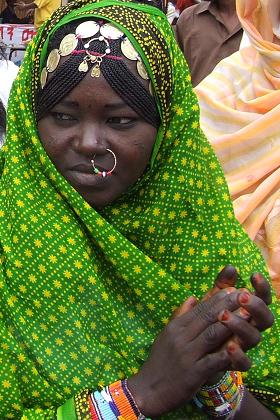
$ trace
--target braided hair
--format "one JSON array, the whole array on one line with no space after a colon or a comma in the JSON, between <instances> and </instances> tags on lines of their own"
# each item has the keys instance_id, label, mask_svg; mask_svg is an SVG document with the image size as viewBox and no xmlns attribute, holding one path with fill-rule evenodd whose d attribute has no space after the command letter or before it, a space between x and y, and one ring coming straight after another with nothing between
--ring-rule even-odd
<instances>
[{"instance_id":1,"label":"braided hair","mask_svg":"<svg viewBox=\"0 0 280 420\"><path fill-rule=\"evenodd\" d=\"M0 147L3 145L5 132L6 132L6 111L4 106L1 100L0 101Z\"/></svg>"},{"instance_id":2,"label":"braided hair","mask_svg":"<svg viewBox=\"0 0 280 420\"><path fill-rule=\"evenodd\" d=\"M121 43L122 39L110 40L110 54L121 59L111 59L108 57L104 57L100 66L100 69L105 79L115 92L139 115L147 122L157 128L159 127L160 119L155 100L141 81L133 74L125 63L123 55L121 51ZM43 89L38 90L36 102L36 112L37 120L39 120L76 86L83 80L87 72L80 72L78 68L82 61L81 54L72 54L67 57L66 61L57 68ZM48 47L47 55L54 49L59 47L61 41L68 33L75 33L76 26L83 21L73 22L58 29L50 40ZM102 54L104 51L104 46L98 39L91 42L88 51ZM77 51L84 50L84 40L78 39Z\"/></svg>"}]
</instances>

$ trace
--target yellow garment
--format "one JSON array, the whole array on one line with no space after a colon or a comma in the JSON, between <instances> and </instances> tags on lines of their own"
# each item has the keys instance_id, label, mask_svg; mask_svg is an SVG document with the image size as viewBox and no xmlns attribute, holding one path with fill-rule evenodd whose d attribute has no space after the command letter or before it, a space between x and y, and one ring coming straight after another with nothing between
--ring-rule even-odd
<instances>
[{"instance_id":1,"label":"yellow garment","mask_svg":"<svg viewBox=\"0 0 280 420\"><path fill-rule=\"evenodd\" d=\"M34 19L34 23L37 28L41 26L51 15L55 10L61 6L61 0L35 0L34 3L37 7L35 10Z\"/></svg>"},{"instance_id":2,"label":"yellow garment","mask_svg":"<svg viewBox=\"0 0 280 420\"><path fill-rule=\"evenodd\" d=\"M219 63L211 74L196 87L201 109L201 125L217 154L225 172L234 205L235 213L249 235L259 246L266 260L278 297L280 295L280 131L280 0L237 0L237 12L246 36L248 37L249 45Z\"/></svg>"}]
</instances>

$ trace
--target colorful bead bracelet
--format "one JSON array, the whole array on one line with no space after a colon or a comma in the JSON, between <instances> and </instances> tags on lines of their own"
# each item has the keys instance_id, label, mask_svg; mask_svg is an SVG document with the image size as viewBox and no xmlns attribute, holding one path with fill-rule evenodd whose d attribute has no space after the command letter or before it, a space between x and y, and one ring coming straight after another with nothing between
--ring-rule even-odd
<instances>
[{"instance_id":1,"label":"colorful bead bracelet","mask_svg":"<svg viewBox=\"0 0 280 420\"><path fill-rule=\"evenodd\" d=\"M230 419L240 406L242 400L244 395L244 389L241 372L230 371L225 373L225 374L218 383L212 386L203 386L195 396L194 401L198 407L205 411L209 416L216 417L228 416L227 419Z\"/></svg>"}]
</instances>

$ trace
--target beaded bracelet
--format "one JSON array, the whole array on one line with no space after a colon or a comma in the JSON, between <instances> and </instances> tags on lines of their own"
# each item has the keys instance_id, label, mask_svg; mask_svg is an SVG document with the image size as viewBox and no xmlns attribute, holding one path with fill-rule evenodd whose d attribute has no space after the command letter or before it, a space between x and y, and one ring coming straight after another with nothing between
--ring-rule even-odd
<instances>
[{"instance_id":1,"label":"beaded bracelet","mask_svg":"<svg viewBox=\"0 0 280 420\"><path fill-rule=\"evenodd\" d=\"M209 416L216 417L228 416L227 419L230 419L240 406L242 400L244 395L244 389L241 372L230 371L225 373L225 374L218 383L212 386L202 386L194 398L194 401L198 407L206 411Z\"/></svg>"},{"instance_id":2,"label":"beaded bracelet","mask_svg":"<svg viewBox=\"0 0 280 420\"><path fill-rule=\"evenodd\" d=\"M90 420L100 420L104 419L109 420L149 420L139 410L127 386L127 380L118 381L106 387L100 392L96 391L88 396L88 409L90 413Z\"/></svg>"}]
</instances>

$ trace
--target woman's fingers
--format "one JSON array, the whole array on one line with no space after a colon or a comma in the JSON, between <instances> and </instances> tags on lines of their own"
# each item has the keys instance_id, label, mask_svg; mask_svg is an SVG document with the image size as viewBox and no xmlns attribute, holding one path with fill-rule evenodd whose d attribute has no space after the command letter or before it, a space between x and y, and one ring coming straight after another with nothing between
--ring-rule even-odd
<instances>
[{"instance_id":1,"label":"woman's fingers","mask_svg":"<svg viewBox=\"0 0 280 420\"><path fill-rule=\"evenodd\" d=\"M228 349L221 349L219 351L207 354L206 356L200 359L197 363L197 370L199 373L201 378L204 378L204 384L210 378L211 378L219 372L231 369L231 356L227 350Z\"/></svg>"},{"instance_id":2,"label":"woman's fingers","mask_svg":"<svg viewBox=\"0 0 280 420\"><path fill-rule=\"evenodd\" d=\"M232 265L228 265L223 268L223 269L217 276L215 281L214 286L203 298L202 301L208 299L214 295L221 290L230 287L235 287L236 283L237 283L238 275L236 269Z\"/></svg>"},{"instance_id":3,"label":"woman's fingers","mask_svg":"<svg viewBox=\"0 0 280 420\"><path fill-rule=\"evenodd\" d=\"M231 370L244 371L246 371L250 369L251 365L251 361L249 358L243 351L238 344L232 341L230 341L227 345L226 349L231 361Z\"/></svg>"},{"instance_id":4,"label":"woman's fingers","mask_svg":"<svg viewBox=\"0 0 280 420\"><path fill-rule=\"evenodd\" d=\"M184 328L188 326L185 333L186 335L186 340L191 340L195 338L207 328L218 321L218 315L222 310L227 309L230 311L234 311L240 307L239 296L242 292L238 291L235 291L235 289L228 288L221 291L216 294L209 299L200 303L196 304L192 310L180 316L177 320L180 326ZM191 328L189 327L191 324Z\"/></svg>"},{"instance_id":5,"label":"woman's fingers","mask_svg":"<svg viewBox=\"0 0 280 420\"><path fill-rule=\"evenodd\" d=\"M256 327L259 331L263 331L272 326L274 321L274 317L272 313L264 301L259 297L253 295L244 290L239 296L239 300L240 306L242 306L246 311L250 313L251 317L251 321L252 325Z\"/></svg>"},{"instance_id":6,"label":"woman's fingers","mask_svg":"<svg viewBox=\"0 0 280 420\"><path fill-rule=\"evenodd\" d=\"M197 337L192 341L192 344L195 349L196 355L198 359L204 358L207 353L211 353L219 348L223 347L226 341L232 337L232 333L230 329L223 325L219 322L215 322L217 323L211 325L207 328Z\"/></svg>"},{"instance_id":7,"label":"woman's fingers","mask_svg":"<svg viewBox=\"0 0 280 420\"><path fill-rule=\"evenodd\" d=\"M251 348L255 347L261 340L261 335L258 329L253 326L246 320L247 316L243 320L240 315L238 315L227 310L225 310L220 313L219 318L220 322L227 327L231 334L235 336L234 341L238 343L242 349L242 350L246 351Z\"/></svg>"},{"instance_id":8,"label":"woman's fingers","mask_svg":"<svg viewBox=\"0 0 280 420\"><path fill-rule=\"evenodd\" d=\"M181 306L174 311L172 316L171 319L174 319L179 317L193 309L196 304L197 304L197 300L194 296L190 296Z\"/></svg>"},{"instance_id":9,"label":"woman's fingers","mask_svg":"<svg viewBox=\"0 0 280 420\"><path fill-rule=\"evenodd\" d=\"M259 297L261 299L268 305L272 303L271 288L269 282L259 273L253 273L251 277L251 282L255 290L255 295Z\"/></svg>"},{"instance_id":10,"label":"woman's fingers","mask_svg":"<svg viewBox=\"0 0 280 420\"><path fill-rule=\"evenodd\" d=\"M238 275L237 271L234 266L230 265L226 265L223 269L218 275L215 281L215 286L219 288L219 289L223 289L229 287L235 287L238 279Z\"/></svg>"}]
</instances>

